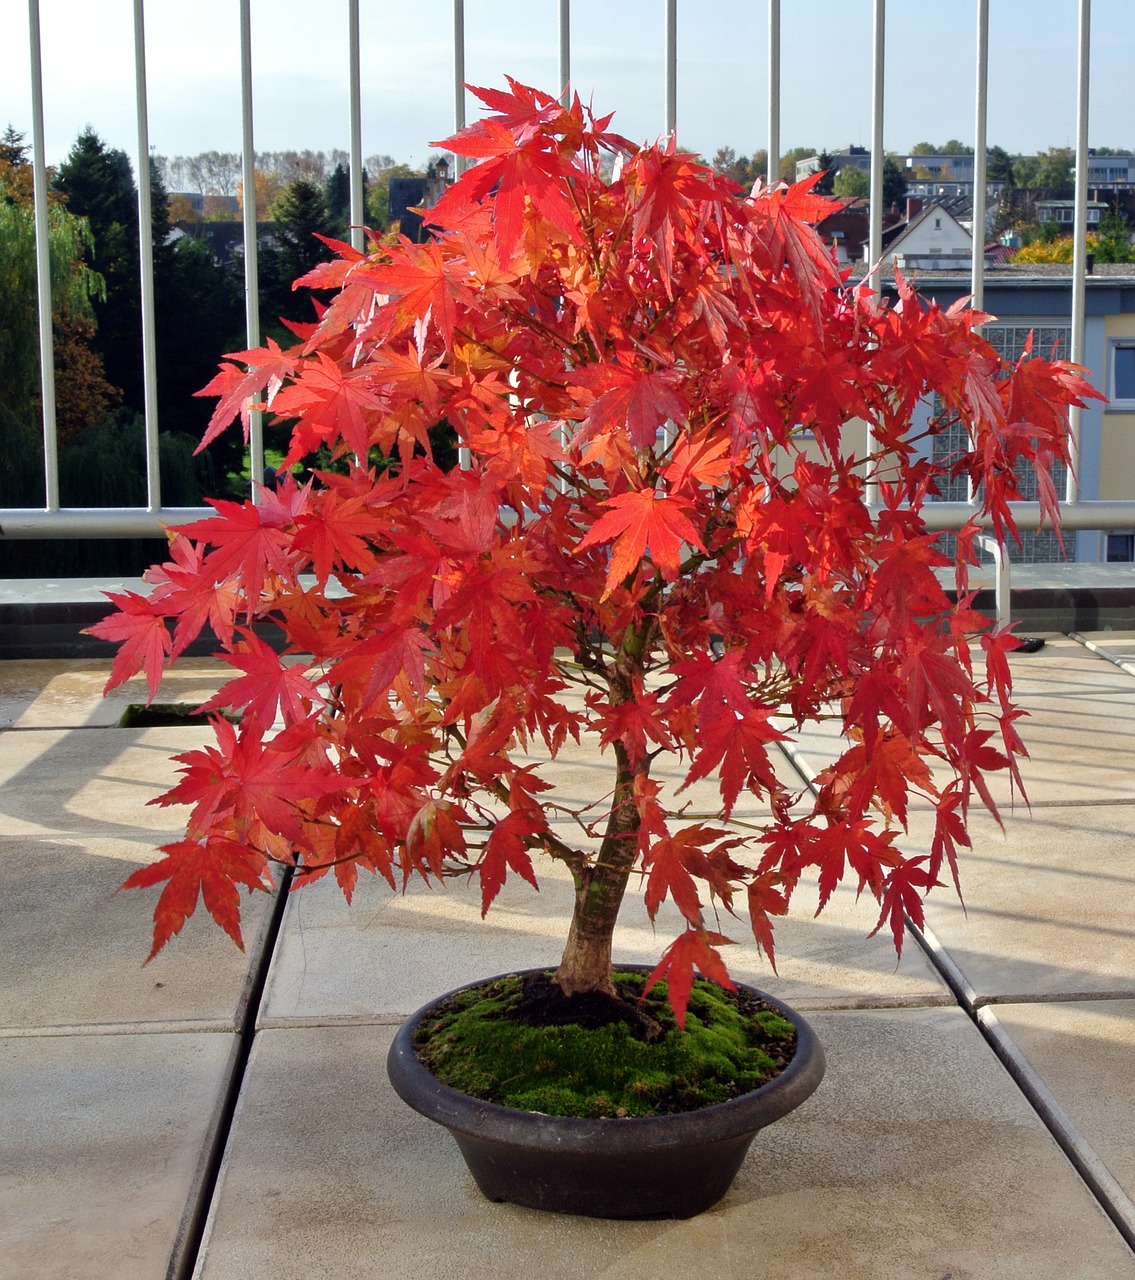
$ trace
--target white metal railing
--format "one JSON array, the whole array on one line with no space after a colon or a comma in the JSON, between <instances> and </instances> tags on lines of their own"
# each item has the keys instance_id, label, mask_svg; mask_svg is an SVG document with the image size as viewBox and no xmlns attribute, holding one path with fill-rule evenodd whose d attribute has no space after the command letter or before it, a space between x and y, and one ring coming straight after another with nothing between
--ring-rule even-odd
<instances>
[{"instance_id":1,"label":"white metal railing","mask_svg":"<svg viewBox=\"0 0 1135 1280\"><path fill-rule=\"evenodd\" d=\"M141 234L141 277L148 502L145 508L61 508L59 494L50 288L39 0L29 0L34 193L37 258L45 482L45 507L9 509L0 513L0 527L5 538L128 537L160 535L163 527L213 514L209 508L170 508L162 506L159 481L157 404L155 381L153 276L149 236ZM1077 0L1079 21L1077 51L1077 121L1071 359L1084 363L1089 76L1091 0ZM976 48L974 216L971 286L976 307L982 305L983 293L985 189L989 0L976 0ZM885 84L885 0L872 0L872 149L870 182L869 271L877 274L882 256L883 107ZM358 0L347 0L350 137L350 201L353 244L362 249L363 206L359 18ZM1081 501L1074 467L1069 469L1063 512L1065 526L1072 529L1131 528L1135 523L1135 502ZM255 191L252 94L253 72L250 0L240 0L243 176L245 192ZM768 179L775 182L780 145L780 0L768 0ZM255 199L244 199L244 256L248 347L260 344ZM138 150L141 170L149 154L145 54L144 0L133 0ZM664 0L665 43L664 112L666 133L677 131L677 0ZM457 130L465 125L464 51L465 33L464 0L453 0L454 123ZM934 529L957 529L974 514L972 504L935 502L927 511L927 524ZM559 0L559 70L564 90L570 81L570 0ZM258 478L264 471L261 414L252 413L250 474ZM150 190L147 173L138 173L139 226L150 226ZM1073 456L1079 456L1080 410L1072 410ZM1022 503L1017 508L1023 521L1035 514L1036 504ZM869 506L878 496L869 492Z\"/></svg>"}]
</instances>

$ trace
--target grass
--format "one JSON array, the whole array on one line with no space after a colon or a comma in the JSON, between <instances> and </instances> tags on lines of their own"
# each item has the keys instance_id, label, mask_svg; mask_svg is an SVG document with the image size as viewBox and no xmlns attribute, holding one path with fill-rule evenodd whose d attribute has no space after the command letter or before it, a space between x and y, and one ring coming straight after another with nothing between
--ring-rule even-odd
<instances>
[{"instance_id":1,"label":"grass","mask_svg":"<svg viewBox=\"0 0 1135 1280\"><path fill-rule=\"evenodd\" d=\"M666 1002L665 983L659 983L645 1000L646 1012L663 1026L663 1034L649 1044L623 1021L593 1030L576 1025L534 1026L515 1020L523 994L523 979L511 976L448 1000L418 1032L414 1046L420 1060L439 1080L467 1095L514 1108L563 1116L616 1118L671 1114L713 1105L753 1090L778 1074L790 1060L796 1043L793 1024L763 1006L702 980L695 981L683 1034ZM645 980L641 975L616 974L616 982L623 999L639 1001Z\"/></svg>"}]
</instances>

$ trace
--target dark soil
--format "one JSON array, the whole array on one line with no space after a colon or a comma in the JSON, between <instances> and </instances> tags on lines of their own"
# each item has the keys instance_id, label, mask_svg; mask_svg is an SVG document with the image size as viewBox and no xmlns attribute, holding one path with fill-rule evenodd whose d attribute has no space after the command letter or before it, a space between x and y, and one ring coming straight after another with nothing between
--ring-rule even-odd
<instances>
[{"instance_id":1,"label":"dark soil","mask_svg":"<svg viewBox=\"0 0 1135 1280\"><path fill-rule=\"evenodd\" d=\"M592 1030L624 1023L634 1037L648 1043L658 1039L664 1033L661 1024L643 1011L636 1001L638 992L624 985L625 997L616 997L599 991L567 996L547 972L525 975L520 1002L511 1015L513 1020L535 1027L550 1027L572 1025Z\"/></svg>"}]
</instances>

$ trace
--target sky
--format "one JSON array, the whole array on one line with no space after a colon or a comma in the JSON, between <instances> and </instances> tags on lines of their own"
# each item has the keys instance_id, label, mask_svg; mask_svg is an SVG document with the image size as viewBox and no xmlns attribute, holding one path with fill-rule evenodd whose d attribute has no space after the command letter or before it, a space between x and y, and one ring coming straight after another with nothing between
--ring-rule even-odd
<instances>
[{"instance_id":1,"label":"sky","mask_svg":"<svg viewBox=\"0 0 1135 1280\"><path fill-rule=\"evenodd\" d=\"M258 150L348 148L347 0L251 0L254 144ZM152 150L166 156L241 149L238 0L148 0L145 10L149 142ZM430 159L429 143L454 132L452 0L360 0L363 155L385 154L418 167ZM767 144L768 0L678 0L678 142L710 158L722 145L746 155ZM46 160L58 164L85 125L136 159L132 0L38 0L42 35ZM870 142L872 0L781 0L782 151L798 145L824 151ZM885 147L902 153L920 141L973 140L977 0L886 0ZM1075 143L1077 0L990 0L989 142L1021 154ZM572 86L601 113L616 112L612 127L635 140L651 140L665 130L664 0L572 0ZM558 94L558 0L465 0L465 77L472 84L501 86L505 74ZM1135 0L1094 0L1089 143L1135 151ZM28 0L0 0L0 130L9 124L32 139ZM467 120L476 119L480 104L468 96Z\"/></svg>"}]
</instances>

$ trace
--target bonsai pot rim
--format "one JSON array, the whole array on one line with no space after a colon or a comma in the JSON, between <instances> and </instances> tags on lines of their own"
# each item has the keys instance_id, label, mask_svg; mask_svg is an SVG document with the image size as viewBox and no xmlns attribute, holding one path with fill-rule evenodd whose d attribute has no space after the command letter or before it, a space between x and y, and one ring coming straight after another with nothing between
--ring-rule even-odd
<instances>
[{"instance_id":1,"label":"bonsai pot rim","mask_svg":"<svg viewBox=\"0 0 1135 1280\"><path fill-rule=\"evenodd\" d=\"M728 1101L690 1111L650 1117L577 1118L522 1111L471 1097L438 1081L419 1060L412 1045L419 1025L442 1001L497 980L490 976L445 993L410 1016L395 1035L386 1063L394 1090L412 1108L451 1131L485 1196L557 1211L607 1217L691 1216L715 1203L728 1188L755 1134L804 1102L820 1084L826 1067L823 1050L806 1020L790 1007L745 983L736 985L757 997L796 1027L796 1047L792 1060L780 1074L758 1088ZM650 973L650 966L617 963L616 972ZM521 976L548 971L546 966L497 976ZM635 1162L643 1163L642 1186L636 1186ZM563 1176L566 1188L554 1186Z\"/></svg>"}]
</instances>

